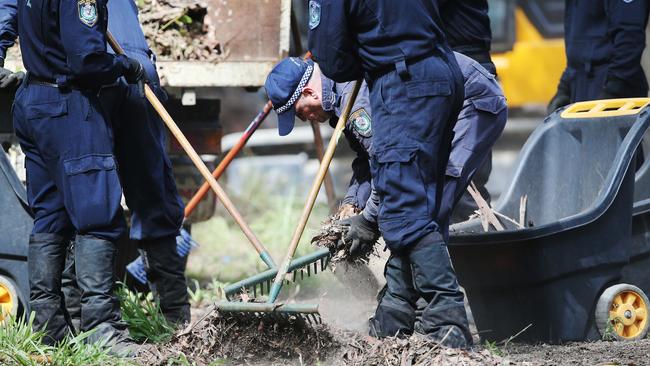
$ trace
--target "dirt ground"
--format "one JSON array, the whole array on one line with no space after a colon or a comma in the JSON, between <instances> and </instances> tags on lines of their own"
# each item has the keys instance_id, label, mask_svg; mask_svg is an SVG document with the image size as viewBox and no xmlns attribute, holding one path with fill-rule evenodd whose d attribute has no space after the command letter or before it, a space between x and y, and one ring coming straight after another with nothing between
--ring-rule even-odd
<instances>
[{"instance_id":1,"label":"dirt ground","mask_svg":"<svg viewBox=\"0 0 650 366\"><path fill-rule=\"evenodd\" d=\"M529 345L514 343L493 347L477 346L471 351L447 349L421 336L414 336L408 339L390 339L378 340L365 335L359 331L344 330L327 325L311 325L296 319L266 319L226 317L208 308L196 309L194 316L195 321L207 314L193 329L180 332L170 344L149 348L141 354L138 362L147 365L166 365L185 360L201 365L206 365L216 361L220 364L235 365L399 365L423 366L428 365L517 365L533 366L542 365L650 365L650 339L634 342L606 342L576 343L564 345Z\"/></svg>"}]
</instances>

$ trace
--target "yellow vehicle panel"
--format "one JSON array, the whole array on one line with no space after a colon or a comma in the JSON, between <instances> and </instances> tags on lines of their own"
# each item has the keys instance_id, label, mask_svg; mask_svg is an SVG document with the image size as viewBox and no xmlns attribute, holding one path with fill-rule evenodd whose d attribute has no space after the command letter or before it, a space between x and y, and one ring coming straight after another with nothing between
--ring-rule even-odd
<instances>
[{"instance_id":1,"label":"yellow vehicle panel","mask_svg":"<svg viewBox=\"0 0 650 366\"><path fill-rule=\"evenodd\" d=\"M504 90L510 108L515 108L527 105L546 105L555 93L560 77L566 66L566 62L564 42L563 38L544 39L540 33L529 20L522 9L518 7L515 11L515 42L511 50L501 53L493 53L492 57L497 69L499 80Z\"/></svg>"}]
</instances>

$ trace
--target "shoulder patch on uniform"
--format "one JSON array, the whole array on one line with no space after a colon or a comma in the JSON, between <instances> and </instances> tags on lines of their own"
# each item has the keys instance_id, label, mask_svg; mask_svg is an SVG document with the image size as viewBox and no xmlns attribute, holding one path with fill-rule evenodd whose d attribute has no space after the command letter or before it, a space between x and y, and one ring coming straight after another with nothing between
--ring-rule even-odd
<instances>
[{"instance_id":1,"label":"shoulder patch on uniform","mask_svg":"<svg viewBox=\"0 0 650 366\"><path fill-rule=\"evenodd\" d=\"M369 114L365 110L364 108L360 108L354 112L350 115L349 120L354 128L361 136L366 137L370 137L372 134L371 118Z\"/></svg>"},{"instance_id":2,"label":"shoulder patch on uniform","mask_svg":"<svg viewBox=\"0 0 650 366\"><path fill-rule=\"evenodd\" d=\"M309 5L309 25L310 29L314 29L315 28L319 25L321 16L321 7L320 3L314 0L310 0Z\"/></svg>"},{"instance_id":3,"label":"shoulder patch on uniform","mask_svg":"<svg viewBox=\"0 0 650 366\"><path fill-rule=\"evenodd\" d=\"M78 0L78 12L79 18L81 22L90 27L94 26L98 20L98 13L96 0Z\"/></svg>"}]
</instances>

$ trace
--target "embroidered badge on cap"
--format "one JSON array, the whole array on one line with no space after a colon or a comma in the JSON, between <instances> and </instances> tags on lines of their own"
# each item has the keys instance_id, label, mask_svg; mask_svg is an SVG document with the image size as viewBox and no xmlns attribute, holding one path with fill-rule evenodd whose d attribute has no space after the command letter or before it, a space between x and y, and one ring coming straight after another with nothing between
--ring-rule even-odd
<instances>
[{"instance_id":1,"label":"embroidered badge on cap","mask_svg":"<svg viewBox=\"0 0 650 366\"><path fill-rule=\"evenodd\" d=\"M365 137L369 137L372 135L371 120L369 114L362 108L357 110L350 115L349 121L351 121L354 128L361 136Z\"/></svg>"},{"instance_id":2,"label":"embroidered badge on cap","mask_svg":"<svg viewBox=\"0 0 650 366\"><path fill-rule=\"evenodd\" d=\"M98 17L97 7L96 0L78 0L78 9L79 17L80 21L90 27L94 26L97 23Z\"/></svg>"},{"instance_id":3,"label":"embroidered badge on cap","mask_svg":"<svg viewBox=\"0 0 650 366\"><path fill-rule=\"evenodd\" d=\"M321 5L317 1L311 0L309 3L309 25L310 29L314 29L315 28L319 25L321 16Z\"/></svg>"}]
</instances>

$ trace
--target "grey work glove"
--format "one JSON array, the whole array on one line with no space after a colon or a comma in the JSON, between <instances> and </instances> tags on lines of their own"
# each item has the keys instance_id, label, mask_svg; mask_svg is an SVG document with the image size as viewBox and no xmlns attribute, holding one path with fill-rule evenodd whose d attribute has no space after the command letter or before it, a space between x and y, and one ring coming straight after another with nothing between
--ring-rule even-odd
<instances>
[{"instance_id":1,"label":"grey work glove","mask_svg":"<svg viewBox=\"0 0 650 366\"><path fill-rule=\"evenodd\" d=\"M22 82L24 78L25 74L22 72L18 72L14 73L4 68L0 67L0 89L10 90L12 91L18 88Z\"/></svg>"},{"instance_id":2,"label":"grey work glove","mask_svg":"<svg viewBox=\"0 0 650 366\"><path fill-rule=\"evenodd\" d=\"M351 242L349 252L352 257L371 251L380 236L378 225L367 220L364 216L360 214L341 221L340 224L344 226L350 226L344 237L344 242Z\"/></svg>"}]
</instances>

